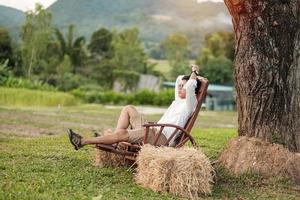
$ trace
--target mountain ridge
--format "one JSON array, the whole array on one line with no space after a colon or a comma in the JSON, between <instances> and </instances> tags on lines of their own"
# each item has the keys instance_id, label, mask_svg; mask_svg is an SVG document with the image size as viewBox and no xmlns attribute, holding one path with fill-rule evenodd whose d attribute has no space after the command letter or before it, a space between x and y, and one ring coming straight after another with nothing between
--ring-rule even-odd
<instances>
[{"instance_id":1,"label":"mountain ridge","mask_svg":"<svg viewBox=\"0 0 300 200\"><path fill-rule=\"evenodd\" d=\"M188 35L188 37L203 37L206 33L218 31L232 31L231 20L224 3L205 2L199 3L193 0L156 0L154 4L152 0L114 0L113 4L110 0L77 0L74 4L74 0L58 0L46 9L53 14L53 24L62 30L66 30L70 24L75 24L77 35L82 35L89 39L91 34L99 28L104 27L111 29L122 29L136 27L140 28L141 38L144 42L149 44L154 43L158 43L169 35L175 32L182 32ZM3 6L0 6L0 25L15 31L20 28L25 21L25 13L16 9Z\"/></svg>"}]
</instances>

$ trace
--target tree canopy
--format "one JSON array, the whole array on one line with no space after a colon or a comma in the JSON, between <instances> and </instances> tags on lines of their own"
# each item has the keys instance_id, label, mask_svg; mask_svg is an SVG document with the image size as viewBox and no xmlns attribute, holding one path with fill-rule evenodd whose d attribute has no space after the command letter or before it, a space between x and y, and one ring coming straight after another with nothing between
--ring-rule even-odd
<instances>
[{"instance_id":1,"label":"tree canopy","mask_svg":"<svg viewBox=\"0 0 300 200\"><path fill-rule=\"evenodd\" d=\"M44 66L44 62L47 58L47 48L50 43L53 30L51 26L51 14L44 10L40 4L37 4L35 10L26 12L26 22L22 30L22 41L23 39L22 48L22 56L23 66L26 74L28 78L31 78L32 73L39 73Z\"/></svg>"},{"instance_id":2,"label":"tree canopy","mask_svg":"<svg viewBox=\"0 0 300 200\"><path fill-rule=\"evenodd\" d=\"M188 40L186 36L184 34L180 33L175 33L177 34L170 35L166 40L162 42L162 46L164 50L169 63L172 68L171 70L171 74L172 78L176 78L179 74L185 74L191 70L188 67L189 62L188 59Z\"/></svg>"},{"instance_id":3,"label":"tree canopy","mask_svg":"<svg viewBox=\"0 0 300 200\"><path fill-rule=\"evenodd\" d=\"M205 43L203 48L196 62L200 67L200 73L209 79L211 83L228 84L233 84L233 69L234 47L234 40L233 33L223 32L217 32L219 33L208 34L205 38Z\"/></svg>"},{"instance_id":4,"label":"tree canopy","mask_svg":"<svg viewBox=\"0 0 300 200\"><path fill-rule=\"evenodd\" d=\"M11 42L11 38L8 31L5 29L0 27L0 63L5 62L8 58L9 62L9 65L13 64L13 51Z\"/></svg>"}]
</instances>

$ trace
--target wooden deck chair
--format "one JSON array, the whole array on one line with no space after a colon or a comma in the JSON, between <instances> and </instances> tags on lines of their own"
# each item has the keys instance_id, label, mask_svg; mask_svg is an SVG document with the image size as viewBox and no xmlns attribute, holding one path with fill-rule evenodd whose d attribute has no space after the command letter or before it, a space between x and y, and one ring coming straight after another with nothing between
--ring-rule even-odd
<instances>
[{"instance_id":1,"label":"wooden deck chair","mask_svg":"<svg viewBox=\"0 0 300 200\"><path fill-rule=\"evenodd\" d=\"M96 147L101 150L122 155L124 155L126 159L135 160L138 153L142 146L143 145L148 143L148 136L150 128L153 127L160 129L156 136L152 145L157 146L158 139L162 133L165 127L174 127L174 130L172 134L168 139L165 144L160 146L170 146L170 142L175 136L175 142L172 146L176 148L180 148L189 141L190 141L193 146L197 148L197 145L190 133L192 129L197 118L199 112L201 108L202 104L205 99L207 91L208 85L208 80L202 77L198 77L201 82L201 86L197 97L198 103L195 110L187 122L184 128L171 124L165 124L149 123L142 126L146 128L144 140L142 144L133 144L126 142L121 142L117 145L113 145L97 144ZM125 150L118 149L117 146L122 145Z\"/></svg>"}]
</instances>

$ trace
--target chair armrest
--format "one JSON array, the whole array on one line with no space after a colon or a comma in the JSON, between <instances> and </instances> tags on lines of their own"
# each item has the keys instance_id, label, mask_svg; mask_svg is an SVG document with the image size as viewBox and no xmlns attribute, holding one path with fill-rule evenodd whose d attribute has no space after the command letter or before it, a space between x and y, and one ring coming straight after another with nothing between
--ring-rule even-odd
<instances>
[{"instance_id":1,"label":"chair armrest","mask_svg":"<svg viewBox=\"0 0 300 200\"><path fill-rule=\"evenodd\" d=\"M197 147L197 145L193 137L183 128L179 126L171 124L160 124L154 123L156 124L149 123L151 124L147 123L149 124L145 124L142 126L146 128L146 131L144 139L144 144L148 143L148 138L149 128L152 127L161 127L159 132L157 136L153 145L156 145L158 138L162 134L162 130L166 127L170 127L175 128L174 132L173 133L164 145L169 145L169 143L174 136L175 138L176 132L181 131L183 135L182 134L181 139L179 143L179 144L176 145L176 147L180 147L184 145L184 143L188 140L190 140L193 146L196 147ZM185 140L184 138L185 135Z\"/></svg>"}]
</instances>

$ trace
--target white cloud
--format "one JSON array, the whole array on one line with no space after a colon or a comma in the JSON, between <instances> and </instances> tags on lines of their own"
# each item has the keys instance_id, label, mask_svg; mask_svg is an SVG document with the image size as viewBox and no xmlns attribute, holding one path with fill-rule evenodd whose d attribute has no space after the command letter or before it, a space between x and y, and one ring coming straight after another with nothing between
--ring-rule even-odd
<instances>
[{"instance_id":1,"label":"white cloud","mask_svg":"<svg viewBox=\"0 0 300 200\"><path fill-rule=\"evenodd\" d=\"M57 0L0 0L0 5L2 5L15 8L20 10L25 11L34 9L36 3L40 3L41 4L46 8L48 7L56 1Z\"/></svg>"}]
</instances>

